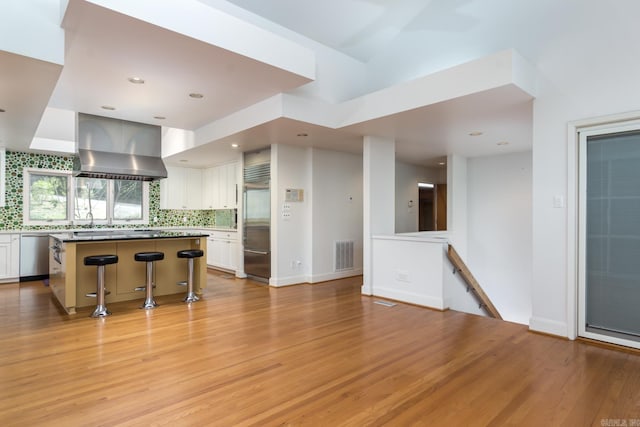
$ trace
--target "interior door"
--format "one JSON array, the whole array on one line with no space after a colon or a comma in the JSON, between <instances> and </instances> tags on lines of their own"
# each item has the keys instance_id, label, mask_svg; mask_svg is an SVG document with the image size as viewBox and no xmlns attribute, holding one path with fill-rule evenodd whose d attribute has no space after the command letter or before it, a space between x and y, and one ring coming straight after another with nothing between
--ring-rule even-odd
<instances>
[{"instance_id":1,"label":"interior door","mask_svg":"<svg viewBox=\"0 0 640 427\"><path fill-rule=\"evenodd\" d=\"M580 133L579 158L579 201L578 250L579 258L578 275L579 279L578 332L580 336L632 347L640 348L640 125L636 123L594 129Z\"/></svg>"}]
</instances>

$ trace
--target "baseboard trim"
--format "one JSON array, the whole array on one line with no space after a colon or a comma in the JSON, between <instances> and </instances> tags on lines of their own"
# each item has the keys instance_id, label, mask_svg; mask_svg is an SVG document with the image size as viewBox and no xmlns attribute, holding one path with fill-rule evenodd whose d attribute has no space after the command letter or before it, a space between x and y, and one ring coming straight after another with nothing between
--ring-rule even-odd
<instances>
[{"instance_id":1,"label":"baseboard trim","mask_svg":"<svg viewBox=\"0 0 640 427\"><path fill-rule=\"evenodd\" d=\"M531 317L529 323L529 329L534 332L539 332L551 335L568 338L568 326L566 323L542 318L538 317Z\"/></svg>"},{"instance_id":2,"label":"baseboard trim","mask_svg":"<svg viewBox=\"0 0 640 427\"><path fill-rule=\"evenodd\" d=\"M446 308L443 299L437 298L411 293L380 287L374 287L373 292L373 296L388 298L399 301L434 309L442 311Z\"/></svg>"}]
</instances>

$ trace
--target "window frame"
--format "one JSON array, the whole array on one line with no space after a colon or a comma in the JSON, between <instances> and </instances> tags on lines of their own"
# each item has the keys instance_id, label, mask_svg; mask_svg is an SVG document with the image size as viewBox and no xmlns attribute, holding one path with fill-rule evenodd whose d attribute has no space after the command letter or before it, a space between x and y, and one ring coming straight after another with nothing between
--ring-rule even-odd
<instances>
[{"instance_id":1,"label":"window frame","mask_svg":"<svg viewBox=\"0 0 640 427\"><path fill-rule=\"evenodd\" d=\"M73 204L72 189L71 187L72 177L70 172L57 170L32 168L23 168L23 225L68 225L72 223L70 214ZM67 218L63 220L32 220L30 216L30 207L31 192L30 181L31 175L50 176L63 176L67 178L67 205L66 214Z\"/></svg>"},{"instance_id":2,"label":"window frame","mask_svg":"<svg viewBox=\"0 0 640 427\"><path fill-rule=\"evenodd\" d=\"M124 225L128 224L137 225L149 225L149 207L150 203L149 194L149 182L145 181L142 181L142 219L115 219L114 216L115 205L114 190L114 180L110 180L110 184L109 199L111 204L109 208L108 215L111 219L111 224Z\"/></svg>"},{"instance_id":3,"label":"window frame","mask_svg":"<svg viewBox=\"0 0 640 427\"><path fill-rule=\"evenodd\" d=\"M23 168L23 223L25 226L60 225L71 225L86 226L91 224L96 225L148 225L150 204L149 195L149 183L145 181L142 182L142 219L114 219L114 180L107 179L108 190L107 195L107 220L74 219L75 207L75 177L73 177L71 171L65 171L48 169L30 168ZM31 220L30 215L30 181L31 175L59 176L63 176L67 177L67 207L66 211L67 217L65 220Z\"/></svg>"}]
</instances>

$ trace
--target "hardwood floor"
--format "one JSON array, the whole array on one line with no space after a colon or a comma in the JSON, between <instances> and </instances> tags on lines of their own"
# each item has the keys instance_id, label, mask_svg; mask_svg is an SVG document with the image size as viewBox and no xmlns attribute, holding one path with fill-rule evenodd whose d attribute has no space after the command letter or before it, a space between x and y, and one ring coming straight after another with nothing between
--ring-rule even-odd
<instances>
[{"instance_id":1,"label":"hardwood floor","mask_svg":"<svg viewBox=\"0 0 640 427\"><path fill-rule=\"evenodd\" d=\"M444 313L402 304L390 308L374 303L374 298L360 296L361 278L276 289L210 272L204 300L187 307L176 297L157 297L160 307L153 311L138 310L139 301L108 305L114 316L104 319L88 318L89 308L72 317L62 314L41 282L0 286L0 426L86 426L191 425L195 426L280 425L347 426L465 425L562 426L603 425L640 425L640 356L527 332L526 326L450 311Z\"/></svg>"}]
</instances>

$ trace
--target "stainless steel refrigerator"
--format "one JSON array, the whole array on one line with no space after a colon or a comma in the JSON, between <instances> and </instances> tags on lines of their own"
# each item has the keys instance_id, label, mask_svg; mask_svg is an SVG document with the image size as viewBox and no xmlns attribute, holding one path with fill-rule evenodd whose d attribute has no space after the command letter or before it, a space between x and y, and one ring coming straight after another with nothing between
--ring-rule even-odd
<instances>
[{"instance_id":1,"label":"stainless steel refrigerator","mask_svg":"<svg viewBox=\"0 0 640 427\"><path fill-rule=\"evenodd\" d=\"M270 150L261 150L263 151L245 154L243 203L244 248L244 270L246 274L255 279L268 282L271 274L270 237L270 212L271 208L270 197Z\"/></svg>"}]
</instances>

